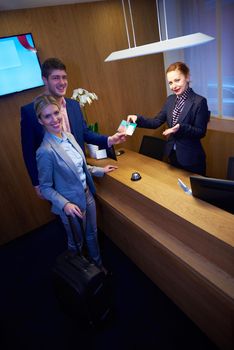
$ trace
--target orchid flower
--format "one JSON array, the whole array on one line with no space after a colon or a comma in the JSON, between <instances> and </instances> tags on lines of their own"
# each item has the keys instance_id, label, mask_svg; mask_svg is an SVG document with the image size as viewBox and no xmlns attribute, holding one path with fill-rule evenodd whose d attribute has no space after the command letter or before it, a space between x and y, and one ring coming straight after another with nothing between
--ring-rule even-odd
<instances>
[{"instance_id":1,"label":"orchid flower","mask_svg":"<svg viewBox=\"0 0 234 350\"><path fill-rule=\"evenodd\" d=\"M76 88L78 89L73 90L73 94L71 98L74 99L79 102L80 106L84 108L87 103L90 105L93 101L98 99L97 95L95 93L91 93L89 92L85 89L81 88Z\"/></svg>"}]
</instances>

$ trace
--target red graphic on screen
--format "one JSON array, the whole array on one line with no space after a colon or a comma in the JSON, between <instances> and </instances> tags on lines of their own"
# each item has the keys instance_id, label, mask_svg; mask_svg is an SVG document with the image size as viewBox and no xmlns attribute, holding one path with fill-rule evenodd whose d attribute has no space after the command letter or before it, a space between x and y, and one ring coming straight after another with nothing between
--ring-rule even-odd
<instances>
[{"instance_id":1,"label":"red graphic on screen","mask_svg":"<svg viewBox=\"0 0 234 350\"><path fill-rule=\"evenodd\" d=\"M21 35L16 37L18 38L18 39L22 46L28 50L33 52L37 52L36 48L31 46L29 43L27 38L26 35Z\"/></svg>"}]
</instances>

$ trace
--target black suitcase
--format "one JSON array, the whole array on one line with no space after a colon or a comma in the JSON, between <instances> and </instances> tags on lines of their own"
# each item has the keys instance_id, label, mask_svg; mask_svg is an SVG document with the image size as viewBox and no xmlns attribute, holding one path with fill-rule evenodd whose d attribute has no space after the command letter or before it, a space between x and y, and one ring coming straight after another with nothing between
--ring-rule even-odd
<instances>
[{"instance_id":1,"label":"black suitcase","mask_svg":"<svg viewBox=\"0 0 234 350\"><path fill-rule=\"evenodd\" d=\"M83 321L87 321L88 324L98 324L102 321L106 320L110 315L111 307L110 279L96 266L83 256L78 254L74 255L67 251L60 255L56 260L56 262L52 270L53 283L57 297L63 309L78 320ZM70 218L70 223L73 230L74 230L74 226L72 224L72 218Z\"/></svg>"}]
</instances>

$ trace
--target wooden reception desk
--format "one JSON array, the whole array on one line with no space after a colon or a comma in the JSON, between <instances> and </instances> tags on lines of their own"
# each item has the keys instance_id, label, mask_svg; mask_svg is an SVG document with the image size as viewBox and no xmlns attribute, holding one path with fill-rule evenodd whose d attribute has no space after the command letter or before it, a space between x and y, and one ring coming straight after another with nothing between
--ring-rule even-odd
<instances>
[{"instance_id":1,"label":"wooden reception desk","mask_svg":"<svg viewBox=\"0 0 234 350\"><path fill-rule=\"evenodd\" d=\"M234 215L224 211L187 194L177 184L178 177L190 187L189 173L174 168L167 164L125 149L125 154L118 157L118 163L108 159L102 160L87 159L89 163L101 166L112 163L118 165L118 169L102 178L95 178L97 194L98 225L102 231L114 241L159 288L166 293L207 335L215 343L222 349L233 349L234 299ZM140 181L133 182L130 178L133 171L139 171L142 177Z\"/></svg>"}]
</instances>

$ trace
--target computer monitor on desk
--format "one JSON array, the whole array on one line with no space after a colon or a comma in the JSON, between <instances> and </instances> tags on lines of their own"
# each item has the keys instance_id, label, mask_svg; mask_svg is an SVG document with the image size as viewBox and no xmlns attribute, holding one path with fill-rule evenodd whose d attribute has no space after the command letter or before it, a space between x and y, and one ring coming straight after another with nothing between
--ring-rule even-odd
<instances>
[{"instance_id":1,"label":"computer monitor on desk","mask_svg":"<svg viewBox=\"0 0 234 350\"><path fill-rule=\"evenodd\" d=\"M212 178L197 176L190 176L190 180L192 191L193 196L205 201L211 204L229 212L234 214L234 181Z\"/></svg>"},{"instance_id":2,"label":"computer monitor on desk","mask_svg":"<svg viewBox=\"0 0 234 350\"><path fill-rule=\"evenodd\" d=\"M106 149L107 157L117 161L117 159L114 146L112 144L112 146Z\"/></svg>"}]
</instances>

